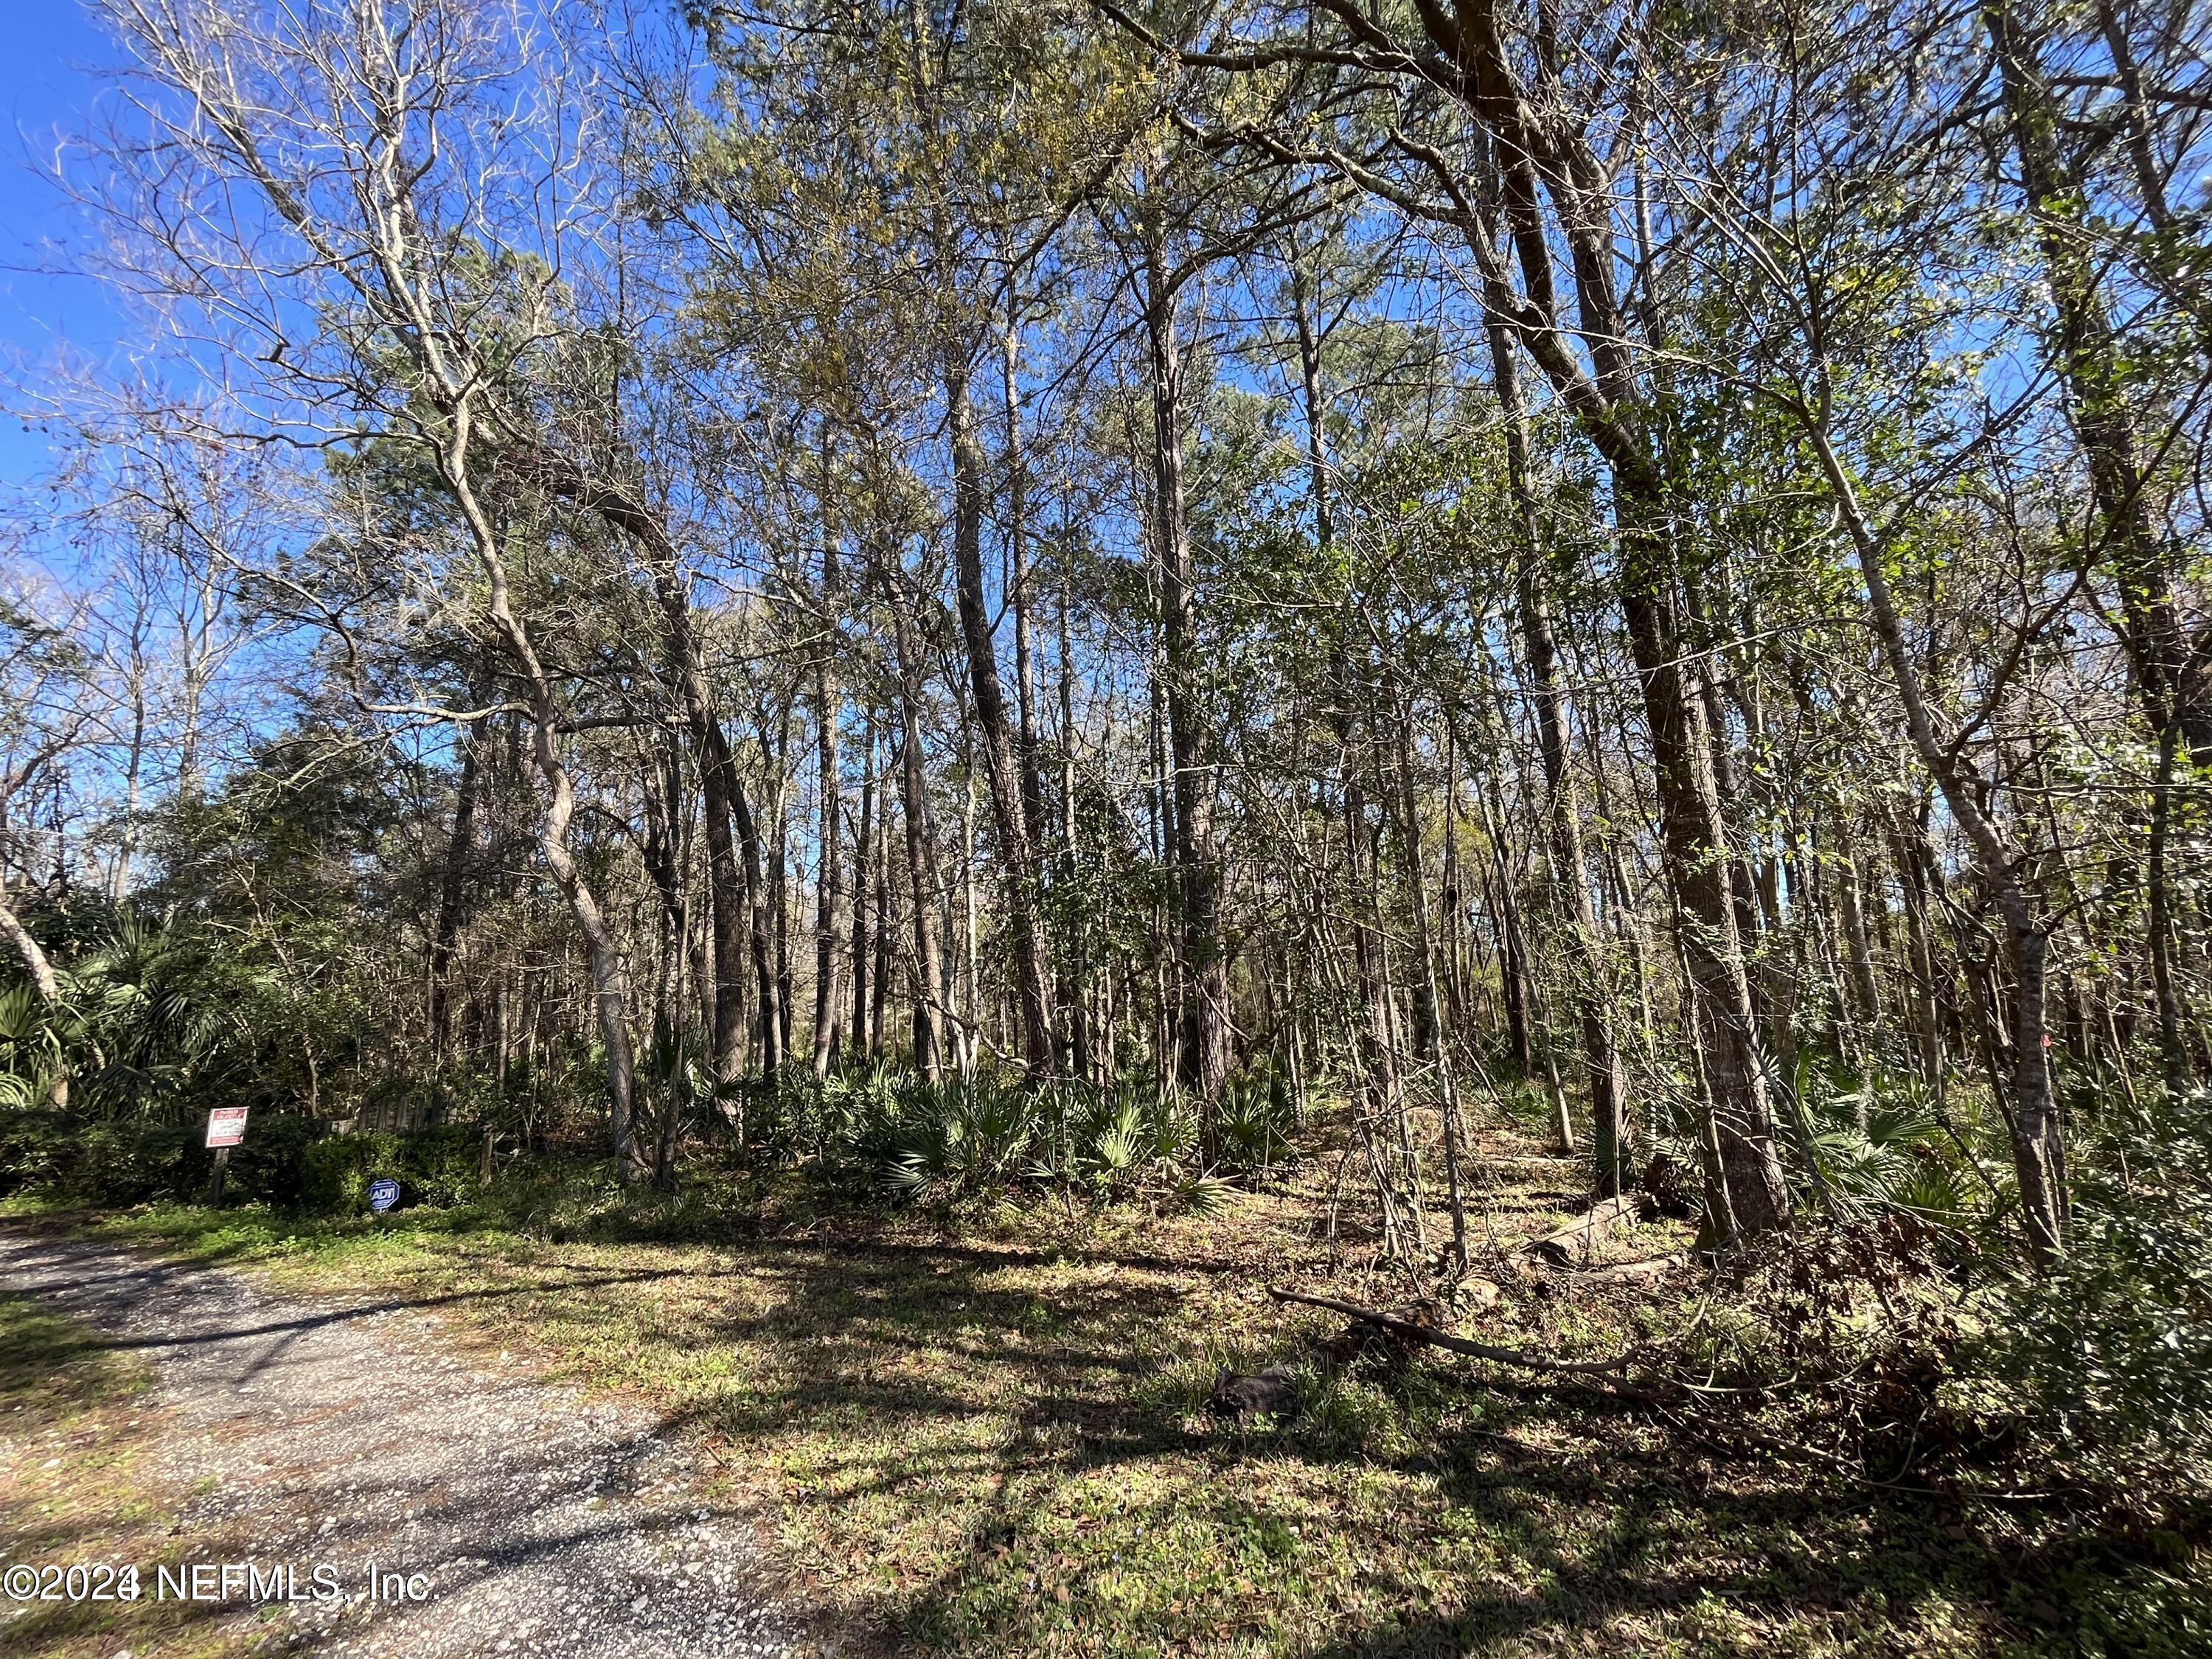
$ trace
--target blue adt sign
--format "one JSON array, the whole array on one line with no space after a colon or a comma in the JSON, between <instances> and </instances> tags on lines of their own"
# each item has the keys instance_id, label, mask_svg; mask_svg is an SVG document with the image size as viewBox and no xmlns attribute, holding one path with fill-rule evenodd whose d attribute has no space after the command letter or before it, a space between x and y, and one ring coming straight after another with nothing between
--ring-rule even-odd
<instances>
[{"instance_id":1,"label":"blue adt sign","mask_svg":"<svg viewBox=\"0 0 2212 1659\"><path fill-rule=\"evenodd\" d=\"M372 1210L380 1214L389 1211L396 1206L401 1195L399 1182L391 1178L379 1178L372 1182L368 1188L368 1202Z\"/></svg>"}]
</instances>

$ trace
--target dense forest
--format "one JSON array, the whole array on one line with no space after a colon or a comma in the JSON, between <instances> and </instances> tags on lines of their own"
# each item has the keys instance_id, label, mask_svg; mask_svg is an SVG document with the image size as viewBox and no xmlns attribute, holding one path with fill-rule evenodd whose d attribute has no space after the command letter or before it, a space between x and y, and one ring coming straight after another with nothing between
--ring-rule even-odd
<instances>
[{"instance_id":1,"label":"dense forest","mask_svg":"<svg viewBox=\"0 0 2212 1659\"><path fill-rule=\"evenodd\" d=\"M9 501L0 723L0 1096L9 1185L124 1199L198 1195L206 1109L250 1103L262 1199L295 1202L377 1135L443 1149L432 1188L556 1159L637 1215L813 1181L872 1204L1143 1202L1207 1216L1304 1164L1401 1295L1449 1297L1475 1255L1494 1127L1565 1159L1582 1199L1689 1217L1703 1273L1819 1254L1838 1232L1893 1244L1905 1280L1998 1297L2050 1411L2116 1414L2099 1451L2204 1468L2212 1054L2212 623L2204 606L2212 331L2212 14L2176 0L1583 4L1487 0L501 4L477 0L98 0L125 68L51 162L84 226L69 256L130 306L129 351L24 367L13 400L53 460Z\"/></svg>"}]
</instances>

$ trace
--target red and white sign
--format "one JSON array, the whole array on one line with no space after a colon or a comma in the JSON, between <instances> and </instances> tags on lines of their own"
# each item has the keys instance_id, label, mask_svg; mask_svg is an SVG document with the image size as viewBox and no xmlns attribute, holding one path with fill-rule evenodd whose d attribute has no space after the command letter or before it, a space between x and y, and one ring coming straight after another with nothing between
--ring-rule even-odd
<instances>
[{"instance_id":1,"label":"red and white sign","mask_svg":"<svg viewBox=\"0 0 2212 1659\"><path fill-rule=\"evenodd\" d=\"M249 1108L215 1108L210 1111L207 1127L205 1146L210 1148L220 1148L237 1146L242 1143L245 1134Z\"/></svg>"}]
</instances>

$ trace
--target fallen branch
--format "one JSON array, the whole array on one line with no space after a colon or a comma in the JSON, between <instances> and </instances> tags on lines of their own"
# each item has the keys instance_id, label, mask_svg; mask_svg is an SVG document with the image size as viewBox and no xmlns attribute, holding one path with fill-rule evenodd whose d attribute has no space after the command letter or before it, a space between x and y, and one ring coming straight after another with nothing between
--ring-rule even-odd
<instances>
[{"instance_id":1,"label":"fallen branch","mask_svg":"<svg viewBox=\"0 0 2212 1659\"><path fill-rule=\"evenodd\" d=\"M1690 1259L1688 1253L1677 1253L1638 1261L1602 1267L1570 1270L1575 1282L1597 1283L1628 1283L1658 1277L1688 1262Z\"/></svg>"},{"instance_id":2,"label":"fallen branch","mask_svg":"<svg viewBox=\"0 0 2212 1659\"><path fill-rule=\"evenodd\" d=\"M1331 1297L1271 1285L1268 1294L1279 1302L1297 1303L1332 1310L1407 1339L1491 1361L1546 1372L1601 1376L1619 1372L1627 1363L1626 1356L1608 1361L1566 1361L1477 1342Z\"/></svg>"},{"instance_id":3,"label":"fallen branch","mask_svg":"<svg viewBox=\"0 0 2212 1659\"><path fill-rule=\"evenodd\" d=\"M1635 1199L1626 1195L1602 1200L1563 1228L1522 1245L1522 1249L1560 1267L1573 1266L1572 1255L1578 1254L1586 1265L1597 1240L1620 1225L1633 1227L1641 1220Z\"/></svg>"}]
</instances>

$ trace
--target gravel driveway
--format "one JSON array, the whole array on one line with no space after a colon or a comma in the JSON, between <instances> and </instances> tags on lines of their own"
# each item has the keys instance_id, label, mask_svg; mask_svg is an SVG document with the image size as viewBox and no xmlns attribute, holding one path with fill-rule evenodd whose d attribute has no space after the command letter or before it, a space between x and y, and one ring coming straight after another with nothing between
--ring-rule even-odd
<instances>
[{"instance_id":1,"label":"gravel driveway","mask_svg":"<svg viewBox=\"0 0 2212 1659\"><path fill-rule=\"evenodd\" d=\"M310 1595L316 1566L332 1568L343 1599L294 1601L275 1614L299 1651L402 1659L475 1656L665 1659L790 1653L801 1626L795 1608L777 1600L774 1574L742 1518L706 1508L695 1489L690 1456L637 1407L599 1403L473 1354L443 1336L440 1320L398 1297L362 1305L310 1304L267 1296L235 1273L156 1262L112 1246L0 1232L0 1288L36 1293L151 1360L171 1431L153 1463L155 1475L191 1492L181 1516L187 1536L203 1525L249 1539L259 1564L295 1567L299 1595ZM414 1575L425 1600L370 1601L364 1588L373 1562L378 1574Z\"/></svg>"}]
</instances>

